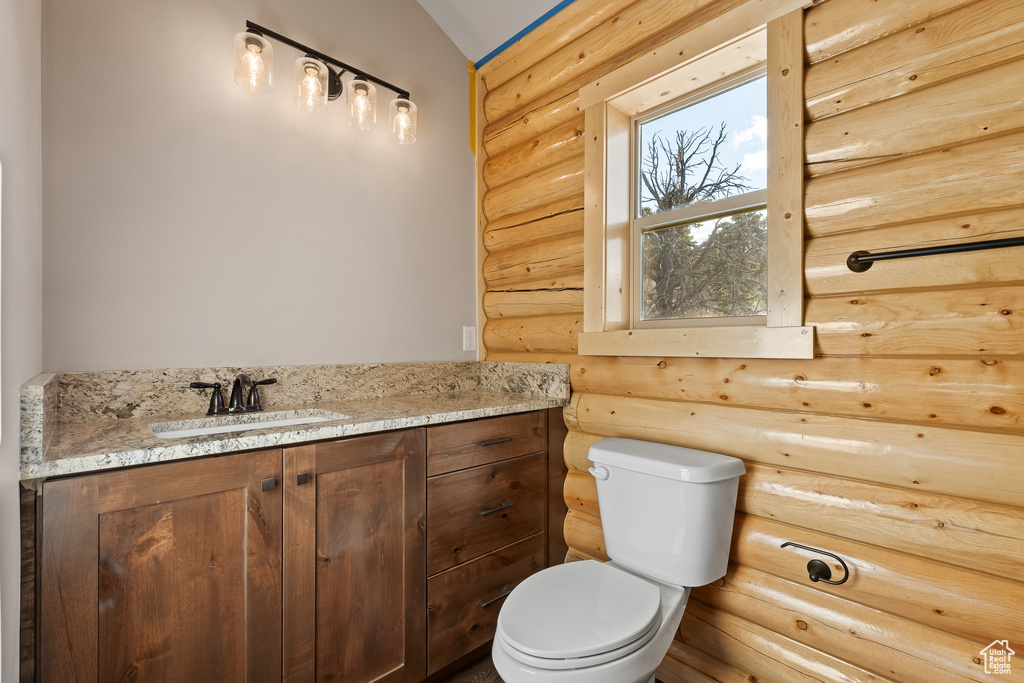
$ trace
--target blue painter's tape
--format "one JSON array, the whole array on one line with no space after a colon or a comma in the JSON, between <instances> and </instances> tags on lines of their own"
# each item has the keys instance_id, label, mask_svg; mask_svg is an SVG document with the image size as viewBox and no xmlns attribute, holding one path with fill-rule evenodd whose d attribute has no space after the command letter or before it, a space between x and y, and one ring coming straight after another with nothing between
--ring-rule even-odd
<instances>
[{"instance_id":1,"label":"blue painter's tape","mask_svg":"<svg viewBox=\"0 0 1024 683\"><path fill-rule=\"evenodd\" d=\"M475 68L478 69L503 51L511 45L543 23L562 9L572 3L575 0L562 0L543 15L506 41L487 55L475 63Z\"/></svg>"}]
</instances>

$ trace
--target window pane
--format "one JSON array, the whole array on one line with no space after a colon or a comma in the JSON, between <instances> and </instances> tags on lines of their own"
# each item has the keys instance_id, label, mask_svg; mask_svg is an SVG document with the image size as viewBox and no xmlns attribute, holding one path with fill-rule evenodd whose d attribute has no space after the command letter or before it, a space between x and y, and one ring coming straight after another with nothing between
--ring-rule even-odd
<instances>
[{"instance_id":1,"label":"window pane","mask_svg":"<svg viewBox=\"0 0 1024 683\"><path fill-rule=\"evenodd\" d=\"M646 231L641 238L642 320L650 320L767 315L766 299L767 261L766 253L767 209L758 209Z\"/></svg>"},{"instance_id":2,"label":"window pane","mask_svg":"<svg viewBox=\"0 0 1024 683\"><path fill-rule=\"evenodd\" d=\"M763 76L639 126L639 166L638 199L639 215L646 215L766 188L767 153L766 80Z\"/></svg>"}]
</instances>

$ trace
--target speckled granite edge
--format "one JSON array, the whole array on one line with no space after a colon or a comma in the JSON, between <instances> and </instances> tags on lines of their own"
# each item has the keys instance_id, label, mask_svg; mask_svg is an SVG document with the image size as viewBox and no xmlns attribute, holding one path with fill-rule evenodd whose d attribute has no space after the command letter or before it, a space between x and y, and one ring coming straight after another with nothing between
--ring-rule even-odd
<instances>
[{"instance_id":1,"label":"speckled granite edge","mask_svg":"<svg viewBox=\"0 0 1024 683\"><path fill-rule=\"evenodd\" d=\"M322 409L351 416L347 420L207 436L162 441L156 438L148 424L204 417L209 394L186 388L189 381L216 379L225 384L225 396L238 369L155 370L88 373L43 373L21 387L21 479L26 480L315 440L556 407L569 403L569 369L567 365L520 363L470 362L245 368L252 378L277 377L280 384L264 387L264 405L268 411Z\"/></svg>"}]
</instances>

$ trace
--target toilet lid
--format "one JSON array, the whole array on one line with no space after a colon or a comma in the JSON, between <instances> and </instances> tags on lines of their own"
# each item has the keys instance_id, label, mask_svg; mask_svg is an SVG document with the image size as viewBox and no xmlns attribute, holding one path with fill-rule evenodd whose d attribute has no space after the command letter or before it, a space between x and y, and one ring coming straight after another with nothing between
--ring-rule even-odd
<instances>
[{"instance_id":1,"label":"toilet lid","mask_svg":"<svg viewBox=\"0 0 1024 683\"><path fill-rule=\"evenodd\" d=\"M526 654L549 659L562 659L586 657L600 654L622 647L649 633L660 619L661 592L657 586L610 565L590 560L555 566L533 575L516 587L506 600L499 614L497 628L508 644Z\"/></svg>"}]
</instances>

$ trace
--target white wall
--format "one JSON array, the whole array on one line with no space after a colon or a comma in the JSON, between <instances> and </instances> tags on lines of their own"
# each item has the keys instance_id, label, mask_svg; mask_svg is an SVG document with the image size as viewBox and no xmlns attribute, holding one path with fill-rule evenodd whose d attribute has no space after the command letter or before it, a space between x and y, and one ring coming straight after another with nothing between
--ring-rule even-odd
<instances>
[{"instance_id":1,"label":"white wall","mask_svg":"<svg viewBox=\"0 0 1024 683\"><path fill-rule=\"evenodd\" d=\"M2 213L0 305L0 401L2 405L2 435L0 439L0 681L18 680L20 571L18 484L19 434L19 386L41 370L41 320L42 210L40 103L40 0L0 0L0 99L0 162L3 166L1 209Z\"/></svg>"},{"instance_id":2,"label":"white wall","mask_svg":"<svg viewBox=\"0 0 1024 683\"><path fill-rule=\"evenodd\" d=\"M44 317L43 367L47 370L75 370L472 359L476 354L461 351L461 326L475 324L474 173L468 133L468 78L465 58L414 0L180 0L159 3L128 0L45 0L43 21ZM247 18L410 90L420 110L417 144L402 148L388 137L385 119L391 92L380 90L378 128L365 140L346 124L340 99L323 114L309 114L292 105L291 69L298 52L275 42L275 91L255 96L233 85L231 43Z\"/></svg>"}]
</instances>

